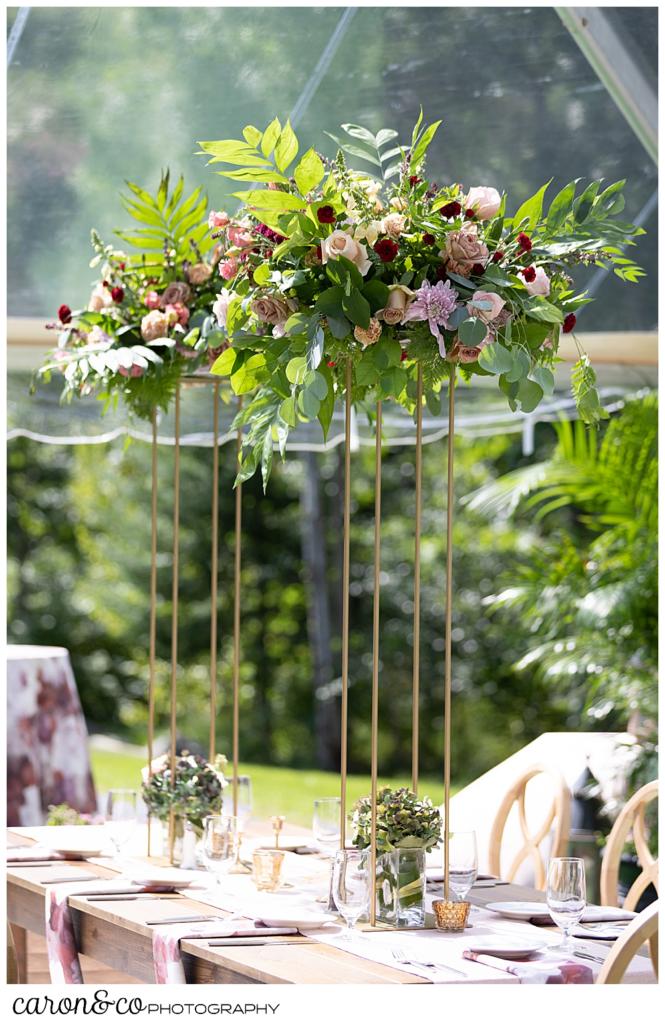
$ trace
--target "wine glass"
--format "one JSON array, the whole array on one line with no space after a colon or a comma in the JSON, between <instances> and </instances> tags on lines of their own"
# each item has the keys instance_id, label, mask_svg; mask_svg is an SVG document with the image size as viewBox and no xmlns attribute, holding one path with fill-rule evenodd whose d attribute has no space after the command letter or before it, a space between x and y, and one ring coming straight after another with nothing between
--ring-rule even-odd
<instances>
[{"instance_id":1,"label":"wine glass","mask_svg":"<svg viewBox=\"0 0 665 1024\"><path fill-rule=\"evenodd\" d=\"M563 940L561 944L549 948L559 952L570 953L574 950L569 933L582 917L586 906L585 862L579 858L558 857L551 860L548 867L547 888L547 905L553 921L563 930Z\"/></svg>"},{"instance_id":2,"label":"wine glass","mask_svg":"<svg viewBox=\"0 0 665 1024\"><path fill-rule=\"evenodd\" d=\"M137 823L137 807L138 795L136 791L127 789L111 789L108 794L107 801L106 830L117 854L120 855L122 847L130 841Z\"/></svg>"},{"instance_id":3,"label":"wine glass","mask_svg":"<svg viewBox=\"0 0 665 1024\"><path fill-rule=\"evenodd\" d=\"M478 865L476 836L475 831L460 831L449 834L449 885L458 900L463 901L472 887L477 877Z\"/></svg>"},{"instance_id":4,"label":"wine glass","mask_svg":"<svg viewBox=\"0 0 665 1024\"><path fill-rule=\"evenodd\" d=\"M313 834L315 839L325 852L331 855L340 842L340 824L341 800L338 796L331 798L322 798L314 801L313 825Z\"/></svg>"},{"instance_id":5,"label":"wine glass","mask_svg":"<svg viewBox=\"0 0 665 1024\"><path fill-rule=\"evenodd\" d=\"M362 914L367 911L369 903L369 851L347 850L338 850L335 854L333 864L333 892L336 905L345 921L346 928L343 934L345 938L352 939L354 926Z\"/></svg>"},{"instance_id":6,"label":"wine glass","mask_svg":"<svg viewBox=\"0 0 665 1024\"><path fill-rule=\"evenodd\" d=\"M251 817L252 807L252 798L251 781L249 775L238 775L236 780L237 786L237 805L234 812L238 820L238 830L243 833ZM229 784L225 792L229 795L224 802L233 807L234 778L227 779Z\"/></svg>"},{"instance_id":7,"label":"wine glass","mask_svg":"<svg viewBox=\"0 0 665 1024\"><path fill-rule=\"evenodd\" d=\"M204 820L204 831L202 853L207 869L215 875L217 883L221 885L222 877L227 874L234 862L238 838L238 818L231 815L209 815Z\"/></svg>"}]
</instances>

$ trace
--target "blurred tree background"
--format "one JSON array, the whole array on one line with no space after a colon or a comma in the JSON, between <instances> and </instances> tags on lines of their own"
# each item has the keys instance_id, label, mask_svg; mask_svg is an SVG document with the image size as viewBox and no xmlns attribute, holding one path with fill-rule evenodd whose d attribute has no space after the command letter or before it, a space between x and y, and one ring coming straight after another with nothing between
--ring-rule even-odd
<instances>
[{"instance_id":1,"label":"blurred tree background","mask_svg":"<svg viewBox=\"0 0 665 1024\"><path fill-rule=\"evenodd\" d=\"M457 438L453 631L454 679L454 771L457 781L472 778L542 732L553 729L623 729L636 711L655 716L656 588L655 522L651 519L609 540L602 518L617 508L591 508L583 487L543 517L504 496L512 494L516 473L528 473L543 460L561 458L554 429L543 423L536 428L536 455L525 460L517 437ZM18 438L9 445L10 637L12 641L64 645L70 649L86 715L93 728L143 742L145 736L148 638L150 450L142 443L53 448ZM339 748L341 449L316 457L292 454L275 472L265 498L255 479L244 487L243 510L241 750L243 759L271 764L336 768ZM413 582L414 450L385 449L383 465L380 762L384 773L408 772L410 760ZM178 720L181 733L206 745L208 729L211 457L208 449L183 448ZM421 686L421 771L437 774L441 759L445 559L445 441L424 447ZM369 753L373 547L373 453L365 449L354 456L351 554L350 767L358 773L367 769ZM219 750L230 750L233 500L230 446L222 449L220 567L220 683ZM172 450L159 448L159 725L166 728L169 700ZM631 403L605 430L625 450L627 431L642 440L645 478L636 482L635 494L650 484L655 515L655 407L653 397ZM311 559L302 543L314 530L324 565L324 593L319 592L331 633L320 665L321 635L312 625ZM574 658L566 646L571 636L578 642ZM624 478L612 493L624 494ZM496 489L504 499L490 503Z\"/></svg>"}]
</instances>

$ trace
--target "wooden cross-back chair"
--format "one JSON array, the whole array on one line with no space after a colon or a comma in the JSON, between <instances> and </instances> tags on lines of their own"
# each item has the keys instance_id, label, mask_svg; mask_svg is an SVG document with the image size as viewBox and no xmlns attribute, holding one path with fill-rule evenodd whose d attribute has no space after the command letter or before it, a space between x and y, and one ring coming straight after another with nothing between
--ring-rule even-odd
<instances>
[{"instance_id":1,"label":"wooden cross-back chair","mask_svg":"<svg viewBox=\"0 0 665 1024\"><path fill-rule=\"evenodd\" d=\"M641 872L630 888L623 903L624 910L634 910L644 892L651 883L658 892L658 859L653 857L649 849L645 814L648 804L658 798L658 781L656 780L645 785L632 796L620 813L609 835L602 862L600 883L601 895L601 903L605 905L618 906L619 895L618 886L621 856L628 837L631 831Z\"/></svg>"},{"instance_id":2,"label":"wooden cross-back chair","mask_svg":"<svg viewBox=\"0 0 665 1024\"><path fill-rule=\"evenodd\" d=\"M554 857L566 854L570 826L571 806L570 792L563 776L558 772L543 764L536 764L523 773L510 788L503 799L495 818L490 835L489 864L491 873L509 882L513 881L519 868L524 861L531 859L534 865L534 886L542 891L546 886L546 866L540 846L553 829L553 837L549 856ZM537 831L531 833L527 821L525 801L527 786L531 779L542 774L549 776L554 784L554 796L550 808ZM512 808L517 802L519 822L523 843L507 871L501 871L501 848L505 826Z\"/></svg>"},{"instance_id":3,"label":"wooden cross-back chair","mask_svg":"<svg viewBox=\"0 0 665 1024\"><path fill-rule=\"evenodd\" d=\"M658 978L658 902L657 900L635 918L613 945L596 980L596 984L620 984L629 965L644 943L648 941L650 955L656 976Z\"/></svg>"}]
</instances>

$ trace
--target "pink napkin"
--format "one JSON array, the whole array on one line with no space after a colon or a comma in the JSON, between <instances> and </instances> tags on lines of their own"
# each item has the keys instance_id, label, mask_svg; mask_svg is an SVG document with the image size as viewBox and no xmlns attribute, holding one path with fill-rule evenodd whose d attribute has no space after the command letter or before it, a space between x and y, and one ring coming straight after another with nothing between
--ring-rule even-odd
<instances>
[{"instance_id":1,"label":"pink napkin","mask_svg":"<svg viewBox=\"0 0 665 1024\"><path fill-rule=\"evenodd\" d=\"M594 984L593 972L590 967L571 961L564 961L560 962L545 960L539 960L528 962L505 961L501 959L490 955L477 953L467 950L463 952L463 958L496 968L510 974L517 976L522 984Z\"/></svg>"},{"instance_id":2,"label":"pink napkin","mask_svg":"<svg viewBox=\"0 0 665 1024\"><path fill-rule=\"evenodd\" d=\"M187 938L224 938L234 936L255 936L280 934L287 935L297 934L297 928L267 928L249 920L237 921L228 918L228 921L213 921L199 925L183 923L154 927L152 937L154 971L156 984L186 984L180 949L180 940Z\"/></svg>"}]
</instances>

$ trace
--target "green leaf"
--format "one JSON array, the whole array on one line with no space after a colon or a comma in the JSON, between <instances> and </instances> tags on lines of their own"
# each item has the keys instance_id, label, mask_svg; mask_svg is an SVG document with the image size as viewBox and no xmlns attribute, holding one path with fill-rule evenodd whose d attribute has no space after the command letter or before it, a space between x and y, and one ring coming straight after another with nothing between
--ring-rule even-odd
<instances>
[{"instance_id":1,"label":"green leaf","mask_svg":"<svg viewBox=\"0 0 665 1024\"><path fill-rule=\"evenodd\" d=\"M331 133L325 132L343 151L360 158L380 168L381 166L380 160L374 155L370 153L358 146L352 145L342 141Z\"/></svg>"},{"instance_id":2,"label":"green leaf","mask_svg":"<svg viewBox=\"0 0 665 1024\"><path fill-rule=\"evenodd\" d=\"M528 413L534 410L543 398L543 389L534 381L528 379L524 379L519 382L517 393L517 399L523 412Z\"/></svg>"},{"instance_id":3,"label":"green leaf","mask_svg":"<svg viewBox=\"0 0 665 1024\"><path fill-rule=\"evenodd\" d=\"M231 347L223 352L215 361L211 367L210 372L215 375L226 376L232 376L238 353Z\"/></svg>"},{"instance_id":4,"label":"green leaf","mask_svg":"<svg viewBox=\"0 0 665 1024\"><path fill-rule=\"evenodd\" d=\"M598 214L606 216L612 216L622 211L625 205L625 199L622 193L624 187L626 183L625 178L609 186L597 197L593 208L594 214Z\"/></svg>"},{"instance_id":5,"label":"green leaf","mask_svg":"<svg viewBox=\"0 0 665 1024\"><path fill-rule=\"evenodd\" d=\"M342 129L349 135L362 141L376 148L377 144L375 136L367 129L359 125L351 123L341 124Z\"/></svg>"},{"instance_id":6,"label":"green leaf","mask_svg":"<svg viewBox=\"0 0 665 1024\"><path fill-rule=\"evenodd\" d=\"M379 379L379 371L371 358L370 350L367 350L357 365L355 375L355 380L357 385L363 387L371 387L375 385Z\"/></svg>"},{"instance_id":7,"label":"green leaf","mask_svg":"<svg viewBox=\"0 0 665 1024\"><path fill-rule=\"evenodd\" d=\"M459 339L462 345L469 347L475 347L480 345L486 337L488 332L487 325L478 317L469 317L460 324L458 330Z\"/></svg>"},{"instance_id":8,"label":"green leaf","mask_svg":"<svg viewBox=\"0 0 665 1024\"><path fill-rule=\"evenodd\" d=\"M575 179L562 188L553 199L548 211L547 218L547 231L553 233L565 222L571 211L577 185L579 179Z\"/></svg>"},{"instance_id":9,"label":"green leaf","mask_svg":"<svg viewBox=\"0 0 665 1024\"><path fill-rule=\"evenodd\" d=\"M326 393L325 397L321 399L321 403L318 415L318 418L322 428L324 439L326 441L334 410L335 398L333 378L329 367L322 365L319 371L326 383Z\"/></svg>"},{"instance_id":10,"label":"green leaf","mask_svg":"<svg viewBox=\"0 0 665 1024\"><path fill-rule=\"evenodd\" d=\"M325 168L320 158L314 149L310 148L303 156L297 165L294 171L294 178L298 189L301 195L305 196L320 183L325 173Z\"/></svg>"},{"instance_id":11,"label":"green leaf","mask_svg":"<svg viewBox=\"0 0 665 1024\"><path fill-rule=\"evenodd\" d=\"M537 366L532 369L530 376L542 389L545 395L551 395L554 389L555 381L554 375L550 369L544 366Z\"/></svg>"},{"instance_id":12,"label":"green leaf","mask_svg":"<svg viewBox=\"0 0 665 1024\"><path fill-rule=\"evenodd\" d=\"M216 173L232 180L262 183L270 183L289 184L289 179L272 168L257 168L245 167L233 171L229 170L221 170Z\"/></svg>"},{"instance_id":13,"label":"green leaf","mask_svg":"<svg viewBox=\"0 0 665 1024\"><path fill-rule=\"evenodd\" d=\"M479 365L488 372L494 375L505 374L509 372L513 366L513 358L510 350L506 349L499 342L496 342L482 349L478 361Z\"/></svg>"},{"instance_id":14,"label":"green leaf","mask_svg":"<svg viewBox=\"0 0 665 1024\"><path fill-rule=\"evenodd\" d=\"M279 170L283 172L292 162L295 158L299 148L297 138L290 124L288 119L281 133L278 141L275 147L274 156L275 161Z\"/></svg>"},{"instance_id":15,"label":"green leaf","mask_svg":"<svg viewBox=\"0 0 665 1024\"><path fill-rule=\"evenodd\" d=\"M590 213L600 185L598 181L590 183L573 205L574 218L576 223L582 223L586 220Z\"/></svg>"},{"instance_id":16,"label":"green leaf","mask_svg":"<svg viewBox=\"0 0 665 1024\"><path fill-rule=\"evenodd\" d=\"M243 135L250 146L257 147L262 139L262 132L252 125L247 125L243 130Z\"/></svg>"},{"instance_id":17,"label":"green leaf","mask_svg":"<svg viewBox=\"0 0 665 1024\"><path fill-rule=\"evenodd\" d=\"M279 120L276 116L264 131L261 143L261 150L265 157L270 156L281 134L281 125Z\"/></svg>"},{"instance_id":18,"label":"green leaf","mask_svg":"<svg viewBox=\"0 0 665 1024\"><path fill-rule=\"evenodd\" d=\"M318 320L318 316L314 316L311 320L307 330L308 340L306 358L307 367L311 370L315 370L320 364L323 358L324 346L324 332Z\"/></svg>"},{"instance_id":19,"label":"green leaf","mask_svg":"<svg viewBox=\"0 0 665 1024\"><path fill-rule=\"evenodd\" d=\"M369 327L370 319L370 308L369 304L362 294L356 289L352 288L349 295L343 295L342 302L342 307L344 312L351 322L365 329Z\"/></svg>"},{"instance_id":20,"label":"green leaf","mask_svg":"<svg viewBox=\"0 0 665 1024\"><path fill-rule=\"evenodd\" d=\"M372 312L385 308L389 294L389 288L385 283L377 279L364 283L361 290L366 299L369 301Z\"/></svg>"},{"instance_id":21,"label":"green leaf","mask_svg":"<svg viewBox=\"0 0 665 1024\"><path fill-rule=\"evenodd\" d=\"M376 147L380 149L388 142L398 137L398 132L393 129L382 129L376 134L375 141Z\"/></svg>"},{"instance_id":22,"label":"green leaf","mask_svg":"<svg viewBox=\"0 0 665 1024\"><path fill-rule=\"evenodd\" d=\"M521 205L512 219L513 228L517 228L525 218L529 221L526 226L526 231L532 231L535 227L541 217L543 204L544 195L552 180L551 178L546 184L541 187L538 191Z\"/></svg>"},{"instance_id":23,"label":"green leaf","mask_svg":"<svg viewBox=\"0 0 665 1024\"><path fill-rule=\"evenodd\" d=\"M304 387L313 393L315 397L321 401L326 397L328 390L328 385L326 380L320 371L309 371L304 380Z\"/></svg>"},{"instance_id":24,"label":"green leaf","mask_svg":"<svg viewBox=\"0 0 665 1024\"><path fill-rule=\"evenodd\" d=\"M271 276L271 270L268 263L262 263L253 270L253 279L256 284L262 287L266 286L270 282Z\"/></svg>"},{"instance_id":25,"label":"green leaf","mask_svg":"<svg viewBox=\"0 0 665 1024\"><path fill-rule=\"evenodd\" d=\"M319 413L321 404L319 399L309 390L302 390L299 394L297 403L299 411L308 420L316 419Z\"/></svg>"},{"instance_id":26,"label":"green leaf","mask_svg":"<svg viewBox=\"0 0 665 1024\"><path fill-rule=\"evenodd\" d=\"M241 166L269 166L269 162L257 154L254 147L250 146L239 140L221 140L219 141L199 142L202 152L210 155L214 158L209 163L220 162L234 164Z\"/></svg>"},{"instance_id":27,"label":"green leaf","mask_svg":"<svg viewBox=\"0 0 665 1024\"><path fill-rule=\"evenodd\" d=\"M342 286L336 286L327 289L320 294L315 304L314 308L315 312L320 312L326 316L341 317L343 313L342 304L342 300L344 293Z\"/></svg>"},{"instance_id":28,"label":"green leaf","mask_svg":"<svg viewBox=\"0 0 665 1024\"><path fill-rule=\"evenodd\" d=\"M302 384L308 369L306 358L301 356L292 358L287 365L286 370L286 374L289 381L293 384Z\"/></svg>"},{"instance_id":29,"label":"green leaf","mask_svg":"<svg viewBox=\"0 0 665 1024\"><path fill-rule=\"evenodd\" d=\"M286 192L275 190L265 189L261 190L249 190L244 192L232 193L235 197L240 198L247 206L276 213L283 213L295 210L300 210L306 208L306 203L303 199Z\"/></svg>"},{"instance_id":30,"label":"green leaf","mask_svg":"<svg viewBox=\"0 0 665 1024\"><path fill-rule=\"evenodd\" d=\"M527 376L531 364L529 354L523 349L514 349L512 353L513 364L510 370L505 372L505 377L508 382L516 382Z\"/></svg>"},{"instance_id":31,"label":"green leaf","mask_svg":"<svg viewBox=\"0 0 665 1024\"><path fill-rule=\"evenodd\" d=\"M290 396L283 401L280 406L280 415L290 427L296 427L297 423L297 417L294 397Z\"/></svg>"},{"instance_id":32,"label":"green leaf","mask_svg":"<svg viewBox=\"0 0 665 1024\"><path fill-rule=\"evenodd\" d=\"M399 367L391 367L382 373L380 379L381 390L383 397L393 397L397 398L402 392L406 386L407 380L407 374L406 369Z\"/></svg>"},{"instance_id":33,"label":"green leaf","mask_svg":"<svg viewBox=\"0 0 665 1024\"><path fill-rule=\"evenodd\" d=\"M369 350L371 358L378 369L383 370L393 366L399 366L401 362L401 347L396 338L385 335Z\"/></svg>"},{"instance_id":34,"label":"green leaf","mask_svg":"<svg viewBox=\"0 0 665 1024\"><path fill-rule=\"evenodd\" d=\"M558 308L541 296L532 296L524 302L524 308L528 317L543 323L558 324L562 323L564 318L562 310Z\"/></svg>"},{"instance_id":35,"label":"green leaf","mask_svg":"<svg viewBox=\"0 0 665 1024\"><path fill-rule=\"evenodd\" d=\"M272 432L269 426L266 432L263 443L261 453L261 470L264 494L265 493L270 475L273 458L273 449Z\"/></svg>"},{"instance_id":36,"label":"green leaf","mask_svg":"<svg viewBox=\"0 0 665 1024\"><path fill-rule=\"evenodd\" d=\"M439 120L428 126L422 134L414 149L412 151L410 165L411 173L415 173L419 168L432 141L438 129L442 122Z\"/></svg>"},{"instance_id":37,"label":"green leaf","mask_svg":"<svg viewBox=\"0 0 665 1024\"><path fill-rule=\"evenodd\" d=\"M249 393L261 383L268 378L268 374L263 353L257 353L246 360L238 370L231 376L231 383L234 393L238 395Z\"/></svg>"},{"instance_id":38,"label":"green leaf","mask_svg":"<svg viewBox=\"0 0 665 1024\"><path fill-rule=\"evenodd\" d=\"M352 326L344 315L336 316L328 314L327 321L330 332L334 338L341 340L349 336L352 331Z\"/></svg>"}]
</instances>

